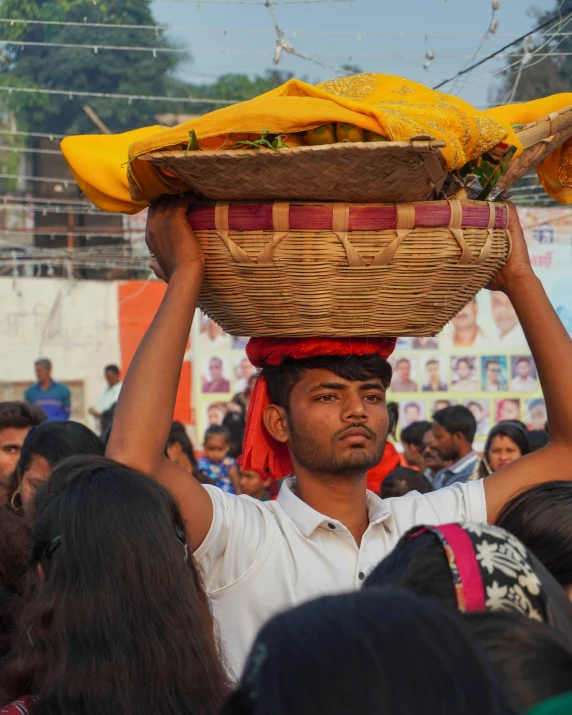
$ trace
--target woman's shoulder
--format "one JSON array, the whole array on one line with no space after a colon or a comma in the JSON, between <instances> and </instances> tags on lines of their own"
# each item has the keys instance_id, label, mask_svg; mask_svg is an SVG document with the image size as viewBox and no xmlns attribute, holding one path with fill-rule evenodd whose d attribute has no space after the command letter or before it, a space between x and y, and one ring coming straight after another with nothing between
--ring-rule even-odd
<instances>
[{"instance_id":1,"label":"woman's shoulder","mask_svg":"<svg viewBox=\"0 0 572 715\"><path fill-rule=\"evenodd\" d=\"M33 709L34 705L38 702L38 698L34 696L25 696L16 700L0 709L0 715L29 715Z\"/></svg>"}]
</instances>

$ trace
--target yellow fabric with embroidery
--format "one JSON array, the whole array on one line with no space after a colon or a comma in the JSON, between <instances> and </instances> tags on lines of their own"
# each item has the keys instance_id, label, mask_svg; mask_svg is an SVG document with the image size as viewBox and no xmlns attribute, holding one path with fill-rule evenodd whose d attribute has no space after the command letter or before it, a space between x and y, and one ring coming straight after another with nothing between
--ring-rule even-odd
<instances>
[{"instance_id":1,"label":"yellow fabric with embroidery","mask_svg":"<svg viewBox=\"0 0 572 715\"><path fill-rule=\"evenodd\" d=\"M226 145L228 134L259 134L265 129L274 134L299 132L331 122L345 122L382 134L395 141L408 141L412 136L429 134L446 143L442 151L449 169L459 169L467 162L504 140L517 146L518 152L522 151L511 125L536 119L553 110L543 110L544 101L481 112L459 98L437 92L420 84L395 76L366 73L337 79L314 86L298 80L291 80L274 90L251 100L220 109L172 128L151 127L111 136L92 135L69 137L62 141L62 150L82 191L103 210L135 213L162 195L186 190L181 182L164 174L154 166L137 158L149 152L187 146L190 129L194 130L203 149L219 149ZM572 103L569 95L556 95L551 106L559 108ZM528 112L533 118L523 120L529 105L536 105ZM559 103L559 97L568 97L567 102Z\"/></svg>"}]
</instances>

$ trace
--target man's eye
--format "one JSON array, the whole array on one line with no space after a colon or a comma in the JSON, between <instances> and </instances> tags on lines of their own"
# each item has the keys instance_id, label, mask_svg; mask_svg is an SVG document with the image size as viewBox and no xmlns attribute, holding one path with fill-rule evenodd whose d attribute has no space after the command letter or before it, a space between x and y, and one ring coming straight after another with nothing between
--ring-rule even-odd
<instances>
[{"instance_id":1,"label":"man's eye","mask_svg":"<svg viewBox=\"0 0 572 715\"><path fill-rule=\"evenodd\" d=\"M369 402L375 403L378 402L383 402L384 397L378 394L371 394L366 396L363 398Z\"/></svg>"},{"instance_id":2,"label":"man's eye","mask_svg":"<svg viewBox=\"0 0 572 715\"><path fill-rule=\"evenodd\" d=\"M335 396L331 394L327 394L329 395L323 395L318 397L317 400L318 401L327 403L335 400Z\"/></svg>"}]
</instances>

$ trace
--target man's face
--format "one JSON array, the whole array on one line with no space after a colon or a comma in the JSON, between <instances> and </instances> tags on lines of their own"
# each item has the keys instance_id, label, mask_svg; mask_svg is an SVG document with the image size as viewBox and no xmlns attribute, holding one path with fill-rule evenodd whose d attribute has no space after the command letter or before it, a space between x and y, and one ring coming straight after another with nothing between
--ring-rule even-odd
<instances>
[{"instance_id":1,"label":"man's face","mask_svg":"<svg viewBox=\"0 0 572 715\"><path fill-rule=\"evenodd\" d=\"M452 322L455 330L464 330L475 327L478 311L478 306L476 301L472 301L466 306L453 318Z\"/></svg>"},{"instance_id":2,"label":"man's face","mask_svg":"<svg viewBox=\"0 0 572 715\"><path fill-rule=\"evenodd\" d=\"M512 330L518 323L518 319L513 307L508 297L503 292L492 292L491 297L491 307L493 319L503 336Z\"/></svg>"},{"instance_id":3,"label":"man's face","mask_svg":"<svg viewBox=\"0 0 572 715\"><path fill-rule=\"evenodd\" d=\"M446 400L440 400L435 402L434 409L435 412L440 411L438 410L444 409L451 406L450 402Z\"/></svg>"},{"instance_id":4,"label":"man's face","mask_svg":"<svg viewBox=\"0 0 572 715\"><path fill-rule=\"evenodd\" d=\"M240 361L238 369L238 377L242 379L248 380L254 373L255 369L248 359L244 359Z\"/></svg>"},{"instance_id":5,"label":"man's face","mask_svg":"<svg viewBox=\"0 0 572 715\"><path fill-rule=\"evenodd\" d=\"M546 425L547 419L546 407L542 404L538 404L531 408L530 413L531 421L533 429L538 430L544 430Z\"/></svg>"},{"instance_id":6,"label":"man's face","mask_svg":"<svg viewBox=\"0 0 572 715\"><path fill-rule=\"evenodd\" d=\"M531 371L531 367L529 361L525 360L519 360L516 365L516 371L518 376L523 379L527 379L530 375Z\"/></svg>"},{"instance_id":7,"label":"man's face","mask_svg":"<svg viewBox=\"0 0 572 715\"><path fill-rule=\"evenodd\" d=\"M222 366L221 362L217 359L212 359L209 364L209 369L210 375L213 381L221 380L222 375Z\"/></svg>"},{"instance_id":8,"label":"man's face","mask_svg":"<svg viewBox=\"0 0 572 715\"><path fill-rule=\"evenodd\" d=\"M486 375L489 383L494 384L498 384L500 380L501 368L500 364L495 362L491 362L486 367Z\"/></svg>"},{"instance_id":9,"label":"man's face","mask_svg":"<svg viewBox=\"0 0 572 715\"><path fill-rule=\"evenodd\" d=\"M0 430L0 504L7 504L8 502L11 477L16 467L19 457L22 444L30 428L28 427L22 428L6 427Z\"/></svg>"},{"instance_id":10,"label":"man's face","mask_svg":"<svg viewBox=\"0 0 572 715\"><path fill-rule=\"evenodd\" d=\"M470 375L470 367L467 361L461 360L457 362L456 370L458 377L463 380L467 379Z\"/></svg>"},{"instance_id":11,"label":"man's face","mask_svg":"<svg viewBox=\"0 0 572 715\"><path fill-rule=\"evenodd\" d=\"M119 374L111 370L107 370L106 372L105 370L105 378L108 383L109 386L112 387L118 383L120 379L120 378Z\"/></svg>"},{"instance_id":12,"label":"man's face","mask_svg":"<svg viewBox=\"0 0 572 715\"><path fill-rule=\"evenodd\" d=\"M221 425L223 418L223 413L221 409L213 406L214 407L209 407L207 413L209 426L212 425Z\"/></svg>"},{"instance_id":13,"label":"man's face","mask_svg":"<svg viewBox=\"0 0 572 715\"><path fill-rule=\"evenodd\" d=\"M38 382L43 382L51 378L51 370L46 367L45 365L41 364L36 364L35 369L36 377Z\"/></svg>"},{"instance_id":14,"label":"man's face","mask_svg":"<svg viewBox=\"0 0 572 715\"><path fill-rule=\"evenodd\" d=\"M458 460L458 453L453 436L443 427L437 423L433 423L432 428L433 438L433 442L436 449L441 458L445 461Z\"/></svg>"},{"instance_id":15,"label":"man's face","mask_svg":"<svg viewBox=\"0 0 572 715\"><path fill-rule=\"evenodd\" d=\"M438 362L429 362L426 367L428 376L430 380L439 380L439 373L440 371Z\"/></svg>"},{"instance_id":16,"label":"man's face","mask_svg":"<svg viewBox=\"0 0 572 715\"><path fill-rule=\"evenodd\" d=\"M474 403L468 406L469 411L473 414L477 423L481 421L483 414L482 408L478 404Z\"/></svg>"},{"instance_id":17,"label":"man's face","mask_svg":"<svg viewBox=\"0 0 572 715\"><path fill-rule=\"evenodd\" d=\"M422 455L426 465L430 470L437 471L441 469L445 466L445 462L441 457L436 446L433 432L430 428L423 437Z\"/></svg>"},{"instance_id":18,"label":"man's face","mask_svg":"<svg viewBox=\"0 0 572 715\"><path fill-rule=\"evenodd\" d=\"M402 381L407 381L410 379L411 367L410 362L406 360L402 360L397 363L396 370Z\"/></svg>"},{"instance_id":19,"label":"man's face","mask_svg":"<svg viewBox=\"0 0 572 715\"><path fill-rule=\"evenodd\" d=\"M306 369L290 393L289 408L286 415L288 444L295 468L299 465L315 476L361 477L369 469L379 463L383 454L389 422L384 389L380 378L373 376L365 381L349 381L326 369Z\"/></svg>"}]
</instances>

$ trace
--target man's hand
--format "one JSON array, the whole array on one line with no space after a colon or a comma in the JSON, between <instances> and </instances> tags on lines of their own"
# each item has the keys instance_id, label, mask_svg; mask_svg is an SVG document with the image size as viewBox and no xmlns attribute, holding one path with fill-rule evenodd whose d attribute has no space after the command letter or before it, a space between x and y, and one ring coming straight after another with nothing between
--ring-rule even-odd
<instances>
[{"instance_id":1,"label":"man's hand","mask_svg":"<svg viewBox=\"0 0 572 715\"><path fill-rule=\"evenodd\" d=\"M194 199L193 195L187 194L180 197L162 197L149 208L146 231L146 243L154 257L150 266L157 276L168 283L175 271L190 264L204 265L204 255L201 247L187 220L188 209Z\"/></svg>"},{"instance_id":2,"label":"man's hand","mask_svg":"<svg viewBox=\"0 0 572 715\"><path fill-rule=\"evenodd\" d=\"M511 285L534 275L528 252L528 250L516 208L513 203L507 202L510 211L509 228L512 238L512 251L506 263L500 269L495 277L487 287L490 291L500 291L509 294Z\"/></svg>"}]
</instances>

